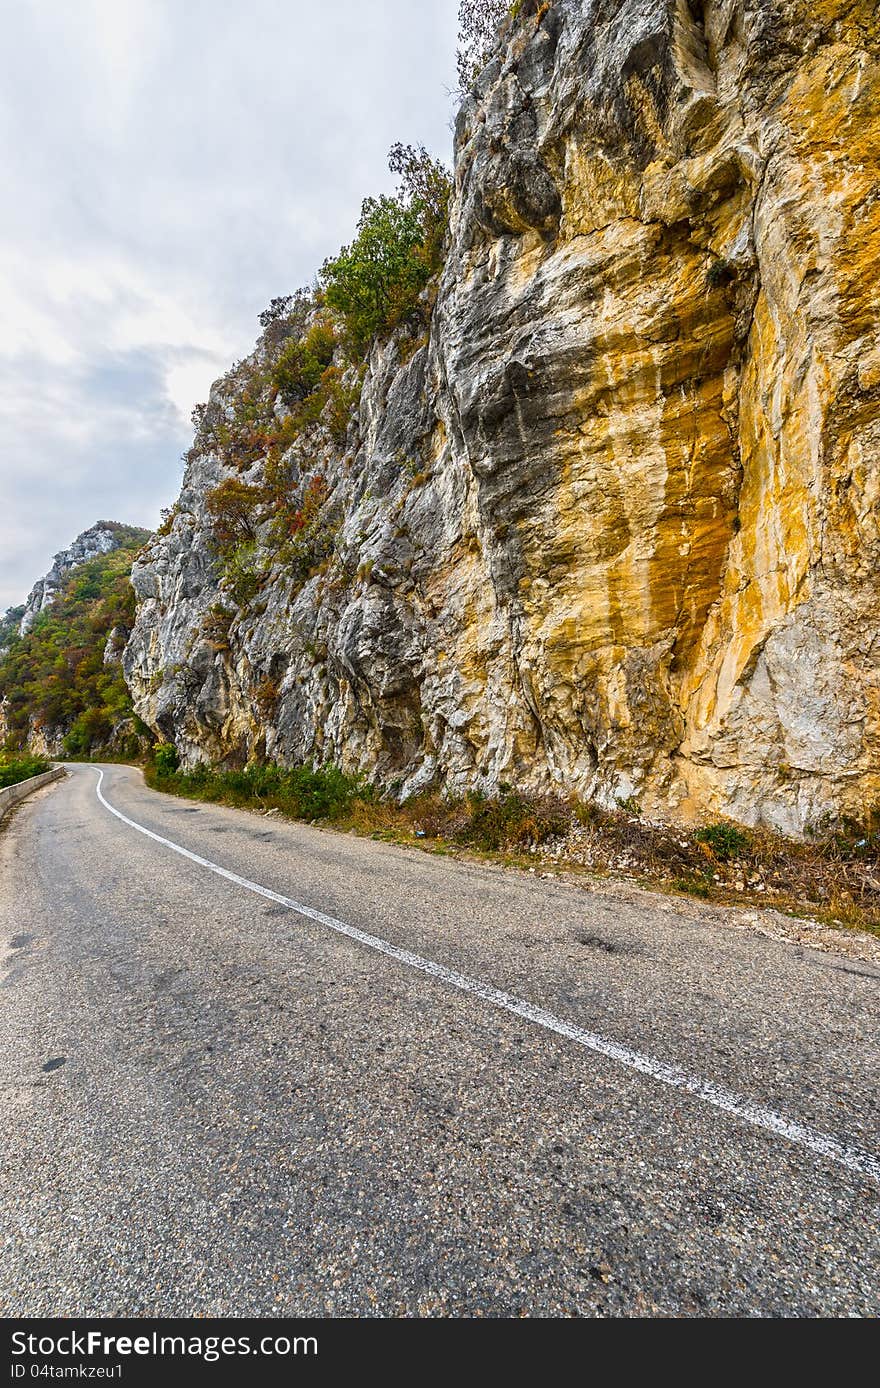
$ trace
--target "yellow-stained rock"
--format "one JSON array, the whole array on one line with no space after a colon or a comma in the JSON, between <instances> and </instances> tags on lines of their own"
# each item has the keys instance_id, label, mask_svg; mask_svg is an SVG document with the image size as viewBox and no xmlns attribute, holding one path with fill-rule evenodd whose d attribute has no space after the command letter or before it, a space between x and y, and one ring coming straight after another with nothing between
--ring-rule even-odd
<instances>
[{"instance_id":1,"label":"yellow-stained rock","mask_svg":"<svg viewBox=\"0 0 880 1388\"><path fill-rule=\"evenodd\" d=\"M218 588L205 558L203 494L227 466L221 457L194 464L185 481L181 514L135 575L142 606L126 664L141 714L178 741L186 758L232 754L328 758L398 783L403 793L434 783L456 791L508 782L617 801L637 794L651 814L692 818L724 815L798 832L827 816L865 819L880 806L880 25L874 0L561 0L523 10L459 113L451 244L426 346L402 363L395 341L373 350L355 444L344 457L321 444L333 504L343 509L339 576L311 582L292 600L278 571L263 615L239 614L225 654L207 655L198 631ZM270 669L281 672L278 711L268 720L255 711L254 686ZM418 486L398 457L423 461ZM291 464L305 476L318 445ZM166 672L184 662L199 686Z\"/></svg>"}]
</instances>

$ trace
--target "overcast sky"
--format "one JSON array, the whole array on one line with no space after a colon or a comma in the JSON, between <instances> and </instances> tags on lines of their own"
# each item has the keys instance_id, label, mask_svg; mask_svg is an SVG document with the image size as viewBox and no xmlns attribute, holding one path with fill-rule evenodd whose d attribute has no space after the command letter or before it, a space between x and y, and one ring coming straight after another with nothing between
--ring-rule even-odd
<instances>
[{"instance_id":1,"label":"overcast sky","mask_svg":"<svg viewBox=\"0 0 880 1388\"><path fill-rule=\"evenodd\" d=\"M394 187L385 159L395 140L420 143L449 159L457 0L42 0L5 0L0 91L3 215L0 221L0 610L23 599L56 552L99 518L153 526L177 494L192 405L205 398L212 380L251 348L258 331L257 316L270 298L309 283L323 260L351 237L363 196Z\"/></svg>"}]
</instances>

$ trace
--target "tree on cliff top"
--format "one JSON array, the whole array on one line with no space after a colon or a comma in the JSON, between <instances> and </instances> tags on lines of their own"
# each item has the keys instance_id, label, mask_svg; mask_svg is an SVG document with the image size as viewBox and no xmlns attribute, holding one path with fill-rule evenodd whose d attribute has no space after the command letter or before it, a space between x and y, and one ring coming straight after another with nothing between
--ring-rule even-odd
<instances>
[{"instance_id":1,"label":"tree on cliff top","mask_svg":"<svg viewBox=\"0 0 880 1388\"><path fill-rule=\"evenodd\" d=\"M509 0L460 0L458 15L458 44L456 56L458 81L462 92L466 92L473 84L479 74L491 57L497 43L499 28L505 19L518 13L520 6L518 0L514 3Z\"/></svg>"},{"instance_id":2,"label":"tree on cliff top","mask_svg":"<svg viewBox=\"0 0 880 1388\"><path fill-rule=\"evenodd\" d=\"M419 297L432 276L441 268L451 193L451 180L442 162L433 159L424 147L395 145L390 153L389 166L402 179L396 196L365 199L355 241L325 263L321 273L326 305L340 314L354 349L361 355L377 335L392 328L418 309Z\"/></svg>"},{"instance_id":3,"label":"tree on cliff top","mask_svg":"<svg viewBox=\"0 0 880 1388\"><path fill-rule=\"evenodd\" d=\"M423 233L422 247L424 256L433 273L442 266L444 241L448 227L452 188L450 173L442 162L433 158L424 146L404 145L398 141L390 150L388 161L390 171L400 177L397 199L419 215Z\"/></svg>"}]
</instances>

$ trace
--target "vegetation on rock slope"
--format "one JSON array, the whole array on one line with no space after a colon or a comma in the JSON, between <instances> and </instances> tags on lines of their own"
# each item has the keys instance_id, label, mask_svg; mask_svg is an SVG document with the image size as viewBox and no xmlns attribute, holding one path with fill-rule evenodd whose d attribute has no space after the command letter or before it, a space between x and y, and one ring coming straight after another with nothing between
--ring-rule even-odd
<instances>
[{"instance_id":1,"label":"vegetation on rock slope","mask_svg":"<svg viewBox=\"0 0 880 1388\"><path fill-rule=\"evenodd\" d=\"M252 357L237 364L193 415L195 438L186 460L215 455L228 472L206 496L206 508L214 523L210 544L220 569L226 600L212 613L212 628L220 643L233 617L252 603L274 569L281 569L298 585L329 560L340 521L322 468L322 444L344 452L360 394L371 344L404 325L415 338L426 329L432 309L432 291L443 263L451 193L450 173L422 147L394 145L388 165L400 180L396 196L365 200L355 240L323 265L317 288L275 298L259 318L264 333ZM290 451L302 445L295 459Z\"/></svg>"},{"instance_id":2,"label":"vegetation on rock slope","mask_svg":"<svg viewBox=\"0 0 880 1388\"><path fill-rule=\"evenodd\" d=\"M115 627L127 632L134 619L134 595L129 579L133 558L148 536L148 532L128 527L121 533L122 547L80 565L70 572L50 606L39 614L25 637L7 629L8 648L0 659L0 697L8 751L21 751L38 738L52 745L52 750L71 756L87 755L111 745L114 732L125 726L129 749L135 751L143 725L135 725L131 702L118 659L111 654L104 663L108 638Z\"/></svg>"},{"instance_id":3,"label":"vegetation on rock slope","mask_svg":"<svg viewBox=\"0 0 880 1388\"><path fill-rule=\"evenodd\" d=\"M389 331L406 318L423 318L426 307L421 301L422 292L442 267L452 185L447 170L422 147L396 145L390 151L389 166L402 179L396 197L368 198L363 204L356 240L325 264L321 275L327 306L340 314L349 346L357 356L364 354L377 336Z\"/></svg>"},{"instance_id":4,"label":"vegetation on rock slope","mask_svg":"<svg viewBox=\"0 0 880 1388\"><path fill-rule=\"evenodd\" d=\"M506 18L515 18L527 8L538 10L550 8L547 0L541 5L535 4L529 5L527 0L484 0L460 0L458 15L458 46L456 56L457 73L460 89L464 92L470 88L495 51L499 29Z\"/></svg>"}]
</instances>

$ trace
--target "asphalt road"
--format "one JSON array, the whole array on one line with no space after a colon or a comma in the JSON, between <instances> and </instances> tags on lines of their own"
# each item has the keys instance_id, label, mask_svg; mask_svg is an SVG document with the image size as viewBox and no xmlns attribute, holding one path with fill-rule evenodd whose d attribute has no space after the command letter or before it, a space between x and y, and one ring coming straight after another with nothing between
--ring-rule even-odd
<instances>
[{"instance_id":1,"label":"asphalt road","mask_svg":"<svg viewBox=\"0 0 880 1388\"><path fill-rule=\"evenodd\" d=\"M880 1312L878 967L733 930L708 909L635 892L598 892L153 793L129 767L105 767L105 800L131 821L227 872L227 877L130 827L98 801L96 768L81 766L25 803L0 831L0 1312L6 1315L848 1315ZM716 1106L716 1093L740 1096L741 1112ZM378 946L339 932L340 925L378 938Z\"/></svg>"}]
</instances>

